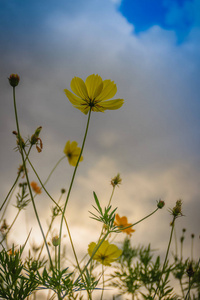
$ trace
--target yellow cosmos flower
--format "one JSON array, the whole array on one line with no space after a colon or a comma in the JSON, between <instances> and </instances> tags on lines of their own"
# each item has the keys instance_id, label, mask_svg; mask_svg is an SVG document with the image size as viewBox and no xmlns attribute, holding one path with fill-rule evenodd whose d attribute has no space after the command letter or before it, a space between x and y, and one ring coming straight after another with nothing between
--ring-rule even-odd
<instances>
[{"instance_id":1,"label":"yellow cosmos flower","mask_svg":"<svg viewBox=\"0 0 200 300\"><path fill-rule=\"evenodd\" d=\"M75 141L74 141L70 143L70 141L67 141L66 145L65 146L63 151L67 157L70 165L75 166L76 166L81 150L81 148L76 146L79 144ZM84 160L83 159L83 156L81 156L80 161Z\"/></svg>"},{"instance_id":2,"label":"yellow cosmos flower","mask_svg":"<svg viewBox=\"0 0 200 300\"><path fill-rule=\"evenodd\" d=\"M124 217L121 217L117 214L116 213L114 224L115 225L122 231L131 236L131 233L136 231L130 227L125 229L122 229L131 225L131 223L128 223L127 217L123 216Z\"/></svg>"},{"instance_id":3,"label":"yellow cosmos flower","mask_svg":"<svg viewBox=\"0 0 200 300\"><path fill-rule=\"evenodd\" d=\"M86 115L90 110L98 112L103 112L106 110L112 110L119 109L123 105L124 99L119 99L107 100L114 97L117 91L116 85L114 81L108 80L104 80L98 75L93 74L88 76L85 82L79 77L74 77L71 82L71 88L74 94L69 91L70 90L65 89L64 91L69 100L73 105L75 107L81 111Z\"/></svg>"},{"instance_id":4,"label":"yellow cosmos flower","mask_svg":"<svg viewBox=\"0 0 200 300\"><path fill-rule=\"evenodd\" d=\"M118 257L122 254L122 250L119 249L116 245L112 244L111 244L107 241L103 241L103 242L93 257L93 259L98 261L102 264L108 266L110 266L112 262L116 261ZM88 252L90 256L91 257L94 250L97 245L95 242L93 242L89 244L88 248Z\"/></svg>"}]
</instances>

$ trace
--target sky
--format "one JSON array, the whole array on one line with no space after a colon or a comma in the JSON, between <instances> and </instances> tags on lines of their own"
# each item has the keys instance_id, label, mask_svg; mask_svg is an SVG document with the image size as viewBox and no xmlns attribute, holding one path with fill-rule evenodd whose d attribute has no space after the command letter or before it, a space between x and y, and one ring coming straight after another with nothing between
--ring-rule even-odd
<instances>
[{"instance_id":1,"label":"sky","mask_svg":"<svg viewBox=\"0 0 200 300\"><path fill-rule=\"evenodd\" d=\"M90 126L83 155L84 159L79 168L66 213L78 253L82 255L82 249L87 250L87 245L98 238L100 226L88 217L93 204L93 190L97 194L103 206L107 205L111 192L110 180L118 173L122 174L122 185L116 189L112 204L117 210L120 216L126 215L129 221L133 223L153 211L156 206L156 200L163 199L166 204L163 210L135 227L131 240L134 245L151 243L163 256L169 239L171 217L169 210L179 198L183 200L183 216L177 220L176 234L179 238L183 228L187 228L186 237L185 256L190 255L190 234L195 233L195 254L198 258L200 226L199 218L200 204L199 198L200 192L200 140L199 136L200 122L199 82L200 72L200 0L165 0L161 1L95 0L28 1L0 0L0 97L1 181L2 203L15 179L20 161L19 153L13 150L16 145L12 131L16 129L12 97L12 91L7 79L11 73L18 73L21 79L16 91L18 110L21 132L24 137L31 136L38 126L42 126L41 136L44 146L43 151L39 154L33 148L30 158L43 181L63 154L63 149L67 140L75 140L81 145L87 120L86 116L72 106L63 92L65 88L70 89L71 79L76 76L85 80L89 74L99 74L103 79L112 79L116 84L118 89L116 97L124 99L124 106L118 110L101 113L92 113ZM32 206L22 213L10 238L10 245L15 240L23 244L27 232L32 228L32 240L38 242L42 240L35 218ZM57 168L47 185L47 189L55 199L59 198L61 188L68 188L73 170L66 158ZM43 192L37 199L36 203L44 228L48 222L52 205ZM16 208L11 205L7 212L6 219L11 222L16 213ZM29 168L30 179L37 180ZM124 240L122 234L116 241ZM14 197L11 203L15 203Z\"/></svg>"}]
</instances>

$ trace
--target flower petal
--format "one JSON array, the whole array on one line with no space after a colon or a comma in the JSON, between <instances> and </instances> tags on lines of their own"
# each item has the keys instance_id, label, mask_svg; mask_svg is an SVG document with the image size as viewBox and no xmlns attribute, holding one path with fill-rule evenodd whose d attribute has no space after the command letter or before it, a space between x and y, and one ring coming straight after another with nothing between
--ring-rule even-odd
<instances>
[{"instance_id":1,"label":"flower petal","mask_svg":"<svg viewBox=\"0 0 200 300\"><path fill-rule=\"evenodd\" d=\"M84 101L80 98L71 93L69 90L65 89L64 90L64 91L69 100L74 106L86 103L85 101Z\"/></svg>"},{"instance_id":2,"label":"flower petal","mask_svg":"<svg viewBox=\"0 0 200 300\"><path fill-rule=\"evenodd\" d=\"M99 102L96 104L95 105L96 110L94 109L96 111L100 111L102 112L106 110L114 110L118 109L123 105L124 101L123 99L116 99L112 100L104 101Z\"/></svg>"},{"instance_id":3,"label":"flower petal","mask_svg":"<svg viewBox=\"0 0 200 300\"><path fill-rule=\"evenodd\" d=\"M124 225L125 227L129 225L128 224L127 221L128 223L127 218L128 217L124 216L120 218L122 219L120 221L121 225Z\"/></svg>"},{"instance_id":4,"label":"flower petal","mask_svg":"<svg viewBox=\"0 0 200 300\"><path fill-rule=\"evenodd\" d=\"M96 243L95 242L91 242L88 247L88 252L90 256L91 257L94 250L96 246ZM94 259L96 259L98 256L96 252L93 258Z\"/></svg>"},{"instance_id":5,"label":"flower petal","mask_svg":"<svg viewBox=\"0 0 200 300\"><path fill-rule=\"evenodd\" d=\"M118 213L116 213L115 218L116 223L120 223L120 219L121 219Z\"/></svg>"},{"instance_id":6,"label":"flower petal","mask_svg":"<svg viewBox=\"0 0 200 300\"><path fill-rule=\"evenodd\" d=\"M103 83L103 88L99 96L95 99L99 101L106 100L110 99L114 97L117 91L117 88L115 83L113 82L115 81L108 80L104 80Z\"/></svg>"},{"instance_id":7,"label":"flower petal","mask_svg":"<svg viewBox=\"0 0 200 300\"><path fill-rule=\"evenodd\" d=\"M78 144L76 141L72 141L70 147L71 152L75 151L76 149L80 149L79 147L77 148Z\"/></svg>"},{"instance_id":8,"label":"flower petal","mask_svg":"<svg viewBox=\"0 0 200 300\"><path fill-rule=\"evenodd\" d=\"M63 151L65 155L67 155L70 148L70 141L66 141L68 142L66 143Z\"/></svg>"},{"instance_id":9,"label":"flower petal","mask_svg":"<svg viewBox=\"0 0 200 300\"><path fill-rule=\"evenodd\" d=\"M85 101L71 93L69 90L65 89L64 91L69 100L73 105L75 107L85 114L87 114L90 109L90 108L86 100Z\"/></svg>"},{"instance_id":10,"label":"flower petal","mask_svg":"<svg viewBox=\"0 0 200 300\"><path fill-rule=\"evenodd\" d=\"M85 82L85 84L87 88L88 95L91 100L94 100L102 91L103 87L103 83L102 78L98 75L93 74L89 76L88 76Z\"/></svg>"},{"instance_id":11,"label":"flower petal","mask_svg":"<svg viewBox=\"0 0 200 300\"><path fill-rule=\"evenodd\" d=\"M86 86L84 82L81 78L77 77L74 77L71 82L71 87L72 91L82 99L86 100L90 100L89 99Z\"/></svg>"}]
</instances>

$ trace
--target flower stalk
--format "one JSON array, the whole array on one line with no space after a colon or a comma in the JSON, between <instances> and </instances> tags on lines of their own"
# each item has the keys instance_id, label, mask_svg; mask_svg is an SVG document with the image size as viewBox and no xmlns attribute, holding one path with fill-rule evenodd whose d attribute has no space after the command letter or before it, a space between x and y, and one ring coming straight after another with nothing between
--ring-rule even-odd
<instances>
[{"instance_id":1,"label":"flower stalk","mask_svg":"<svg viewBox=\"0 0 200 300\"><path fill-rule=\"evenodd\" d=\"M47 251L51 267L52 267L53 270L53 265L49 249L42 226L40 221L39 217L34 200L34 198L32 192L28 175L26 166L26 162L24 156L22 144L22 140L21 138L19 124L17 110L15 92L15 85L13 88L13 96L14 108L16 124L19 139L19 143L21 158L22 158L23 166L27 183L31 199L32 203L36 218L38 222L45 244Z\"/></svg>"}]
</instances>

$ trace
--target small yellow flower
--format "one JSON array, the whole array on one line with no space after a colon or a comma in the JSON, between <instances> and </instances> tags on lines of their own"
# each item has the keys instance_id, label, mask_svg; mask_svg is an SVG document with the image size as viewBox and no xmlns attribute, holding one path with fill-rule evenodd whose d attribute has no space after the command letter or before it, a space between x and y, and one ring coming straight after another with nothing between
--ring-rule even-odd
<instances>
[{"instance_id":1,"label":"small yellow flower","mask_svg":"<svg viewBox=\"0 0 200 300\"><path fill-rule=\"evenodd\" d=\"M121 217L117 214L116 213L114 224L115 225L122 231L129 235L131 235L132 232L135 232L135 230L130 227L125 229L122 229L131 225L131 223L128 223L127 217L123 216L124 217Z\"/></svg>"},{"instance_id":2,"label":"small yellow flower","mask_svg":"<svg viewBox=\"0 0 200 300\"><path fill-rule=\"evenodd\" d=\"M32 181L30 184L33 190L36 194L41 194L42 193L41 189L37 184L36 182Z\"/></svg>"},{"instance_id":3,"label":"small yellow flower","mask_svg":"<svg viewBox=\"0 0 200 300\"><path fill-rule=\"evenodd\" d=\"M67 157L70 165L75 166L76 166L81 150L81 148L77 147L78 143L75 141L74 141L70 143L70 141L68 141L65 146L63 151ZM83 159L83 156L81 156L80 161L84 160Z\"/></svg>"},{"instance_id":4,"label":"small yellow flower","mask_svg":"<svg viewBox=\"0 0 200 300\"><path fill-rule=\"evenodd\" d=\"M102 264L108 266L110 266L112 262L116 261L121 254L122 254L122 250L119 249L116 245L112 244L111 244L107 241L103 241L103 242L93 257L93 259L98 261ZM88 248L88 252L90 256L91 257L94 250L97 245L95 242L93 242L89 244ZM99 244L101 242L100 240Z\"/></svg>"},{"instance_id":5,"label":"small yellow flower","mask_svg":"<svg viewBox=\"0 0 200 300\"><path fill-rule=\"evenodd\" d=\"M115 110L120 108L123 104L124 100L123 99L119 99L107 100L113 98L117 91L116 85L114 81L108 80L104 80L98 75L93 74L88 76L85 82L79 77L74 77L71 82L71 88L74 94L67 89L64 90L65 93L72 105L84 113L84 115L88 113L90 109L97 112L103 112L106 110Z\"/></svg>"}]
</instances>

